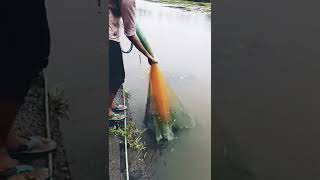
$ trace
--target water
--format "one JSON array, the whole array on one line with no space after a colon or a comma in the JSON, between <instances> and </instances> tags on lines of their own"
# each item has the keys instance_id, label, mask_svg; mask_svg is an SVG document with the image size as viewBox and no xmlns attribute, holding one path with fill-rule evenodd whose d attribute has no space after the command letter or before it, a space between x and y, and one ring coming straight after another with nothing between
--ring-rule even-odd
<instances>
[{"instance_id":1,"label":"water","mask_svg":"<svg viewBox=\"0 0 320 180\"><path fill-rule=\"evenodd\" d=\"M161 68L165 75L169 83L189 112L193 116L197 119L198 126L182 135L177 141L173 149L166 153L166 162L155 162L155 174L153 179L181 180L185 179L192 180L211 180L211 102L211 17L205 14L189 12L179 9L165 7L161 4L138 0L137 3L137 20L152 48ZM133 112L133 118L138 124L143 125L143 121L147 97L148 75L149 66L145 57L141 54L141 65L139 58L139 53L135 48L132 53L124 56L124 60L126 72L126 80L125 87L131 94L130 106ZM129 48L128 41L124 38L122 42L122 46L125 51Z\"/></svg>"},{"instance_id":2,"label":"water","mask_svg":"<svg viewBox=\"0 0 320 180\"><path fill-rule=\"evenodd\" d=\"M216 27L214 61L213 68L214 78L214 94L217 122L225 131L236 145L237 153L232 155L244 163L236 163L238 167L245 168L252 174L252 178L259 180L294 180L305 179L311 180L320 179L320 158L319 154L320 148L318 141L320 136L319 125L319 106L320 98L319 93L320 89L319 82L319 32L320 26L317 20L319 13L317 9L319 3L315 1L306 1L302 4L298 1L285 1L225 0L217 3L217 22ZM241 179L239 178L227 178L232 171L224 170L221 162L214 161L214 167L216 175L215 179ZM223 151L219 151L214 157L223 157ZM220 138L219 142L227 141Z\"/></svg>"}]
</instances>

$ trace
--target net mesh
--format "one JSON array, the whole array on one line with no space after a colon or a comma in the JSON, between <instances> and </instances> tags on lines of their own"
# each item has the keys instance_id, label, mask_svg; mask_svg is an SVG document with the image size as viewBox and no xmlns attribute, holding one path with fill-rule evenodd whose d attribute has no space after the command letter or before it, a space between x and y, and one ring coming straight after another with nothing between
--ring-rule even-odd
<instances>
[{"instance_id":1,"label":"net mesh","mask_svg":"<svg viewBox=\"0 0 320 180\"><path fill-rule=\"evenodd\" d=\"M181 129L194 127L195 123L194 121L185 109L174 92L171 89L167 83L163 74L160 69L158 64L153 64L150 71L149 78L149 88L146 109L145 122L148 128L154 132L156 137L156 141L166 140L170 141L174 139L175 135L173 133Z\"/></svg>"}]
</instances>

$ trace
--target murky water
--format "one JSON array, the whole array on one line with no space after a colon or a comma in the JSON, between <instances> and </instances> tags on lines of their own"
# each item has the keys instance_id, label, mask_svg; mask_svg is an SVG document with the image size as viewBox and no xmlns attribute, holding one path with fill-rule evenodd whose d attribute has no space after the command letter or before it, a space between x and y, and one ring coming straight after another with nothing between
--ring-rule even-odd
<instances>
[{"instance_id":1,"label":"murky water","mask_svg":"<svg viewBox=\"0 0 320 180\"><path fill-rule=\"evenodd\" d=\"M210 16L204 14L189 12L179 9L165 7L161 4L138 0L137 5L138 10L137 15L138 22L150 44L169 83L189 112L193 116L197 119L198 126L182 135L172 149L166 154L166 162L154 162L155 174L153 179L182 180L186 179L191 180L207 180L211 179L211 105L211 20ZM125 86L132 95L130 103L133 113L134 120L142 126L144 116L147 97L148 77L147 73L149 66L145 58L141 54L141 65L138 52L135 48L131 54L124 55L124 60L126 72L126 81ZM123 39L122 46L125 51L128 47L128 40Z\"/></svg>"},{"instance_id":2,"label":"murky water","mask_svg":"<svg viewBox=\"0 0 320 180\"><path fill-rule=\"evenodd\" d=\"M315 1L306 1L302 4L298 1L285 1L225 0L217 2L217 22L216 27L214 61L213 67L214 81L214 93L217 122L231 136L237 147L238 154L233 154L233 158L241 159L254 179L261 180L297 180L301 179L310 180L320 179L319 170L320 166L319 145L319 104L320 100L319 71L320 67L319 58L319 34L320 24L316 23L320 13L317 9L319 2ZM239 178L229 178L232 171L223 172L222 163L214 161L217 177L216 179L241 179ZM213 157L223 156L223 151L221 151Z\"/></svg>"},{"instance_id":3,"label":"murky water","mask_svg":"<svg viewBox=\"0 0 320 180\"><path fill-rule=\"evenodd\" d=\"M50 88L57 86L65 90L65 96L69 99L70 111L70 120L60 122L63 135L63 142L65 146L70 163L71 174L73 179L81 180L96 179L106 179L107 153L107 138L105 110L106 104L107 75L106 71L107 67L107 49L105 36L106 32L106 3L103 3L104 8L101 8L102 14L98 14L99 9L96 1L78 0L70 0L66 1L47 1L48 18L50 26L52 43L52 48L48 70L48 79Z\"/></svg>"}]
</instances>

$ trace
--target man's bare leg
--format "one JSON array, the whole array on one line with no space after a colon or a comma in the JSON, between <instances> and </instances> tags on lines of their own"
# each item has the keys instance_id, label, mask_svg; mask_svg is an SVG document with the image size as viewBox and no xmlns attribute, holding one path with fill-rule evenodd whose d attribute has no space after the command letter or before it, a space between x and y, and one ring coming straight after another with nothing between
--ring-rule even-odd
<instances>
[{"instance_id":1,"label":"man's bare leg","mask_svg":"<svg viewBox=\"0 0 320 180\"><path fill-rule=\"evenodd\" d=\"M111 116L114 112L112 110L113 107L115 106L114 101L116 94L112 93L110 93L108 99L108 103L107 101L108 105L107 103L108 107L108 115Z\"/></svg>"}]
</instances>

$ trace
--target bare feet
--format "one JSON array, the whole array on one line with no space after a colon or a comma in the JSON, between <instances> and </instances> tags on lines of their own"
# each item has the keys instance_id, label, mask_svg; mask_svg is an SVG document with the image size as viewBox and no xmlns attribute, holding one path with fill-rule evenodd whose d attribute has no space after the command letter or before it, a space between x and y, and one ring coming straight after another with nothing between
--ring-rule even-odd
<instances>
[{"instance_id":1,"label":"bare feet","mask_svg":"<svg viewBox=\"0 0 320 180\"><path fill-rule=\"evenodd\" d=\"M108 115L109 117L113 115L114 113L111 108L109 108Z\"/></svg>"},{"instance_id":2,"label":"bare feet","mask_svg":"<svg viewBox=\"0 0 320 180\"><path fill-rule=\"evenodd\" d=\"M22 138L17 136L15 133L11 132L10 131L8 138L8 149L11 151L18 151L22 149L20 148L28 143L28 139ZM42 142L40 143L39 143L37 148L40 149L46 149L49 144L51 141L45 138L40 138L38 139Z\"/></svg>"},{"instance_id":3,"label":"bare feet","mask_svg":"<svg viewBox=\"0 0 320 180\"><path fill-rule=\"evenodd\" d=\"M43 168L39 169L35 169L29 172L26 172L21 174L17 174L12 176L7 179L9 180L45 180L49 178L47 177L51 176L48 174L50 174L48 169L46 168Z\"/></svg>"},{"instance_id":4,"label":"bare feet","mask_svg":"<svg viewBox=\"0 0 320 180\"><path fill-rule=\"evenodd\" d=\"M33 170L31 166L22 165L24 166L19 165L18 161L15 160L10 157L4 148L0 153L0 178L8 179L9 180L45 180L48 176L49 178L49 173L48 169L44 168L38 169L34 169ZM5 173L8 176L4 176Z\"/></svg>"},{"instance_id":5,"label":"bare feet","mask_svg":"<svg viewBox=\"0 0 320 180\"><path fill-rule=\"evenodd\" d=\"M8 148L11 150L18 150L20 146L26 143L27 142L23 139L18 137L18 135L17 137L15 133L11 132L10 131L8 138Z\"/></svg>"},{"instance_id":6,"label":"bare feet","mask_svg":"<svg viewBox=\"0 0 320 180\"><path fill-rule=\"evenodd\" d=\"M17 161L11 158L5 149L1 149L3 150L0 150L0 171L5 170L11 167L14 167L17 163Z\"/></svg>"},{"instance_id":7,"label":"bare feet","mask_svg":"<svg viewBox=\"0 0 320 180\"><path fill-rule=\"evenodd\" d=\"M117 108L116 103L115 105L114 100L111 105L111 109L113 109Z\"/></svg>"}]
</instances>

